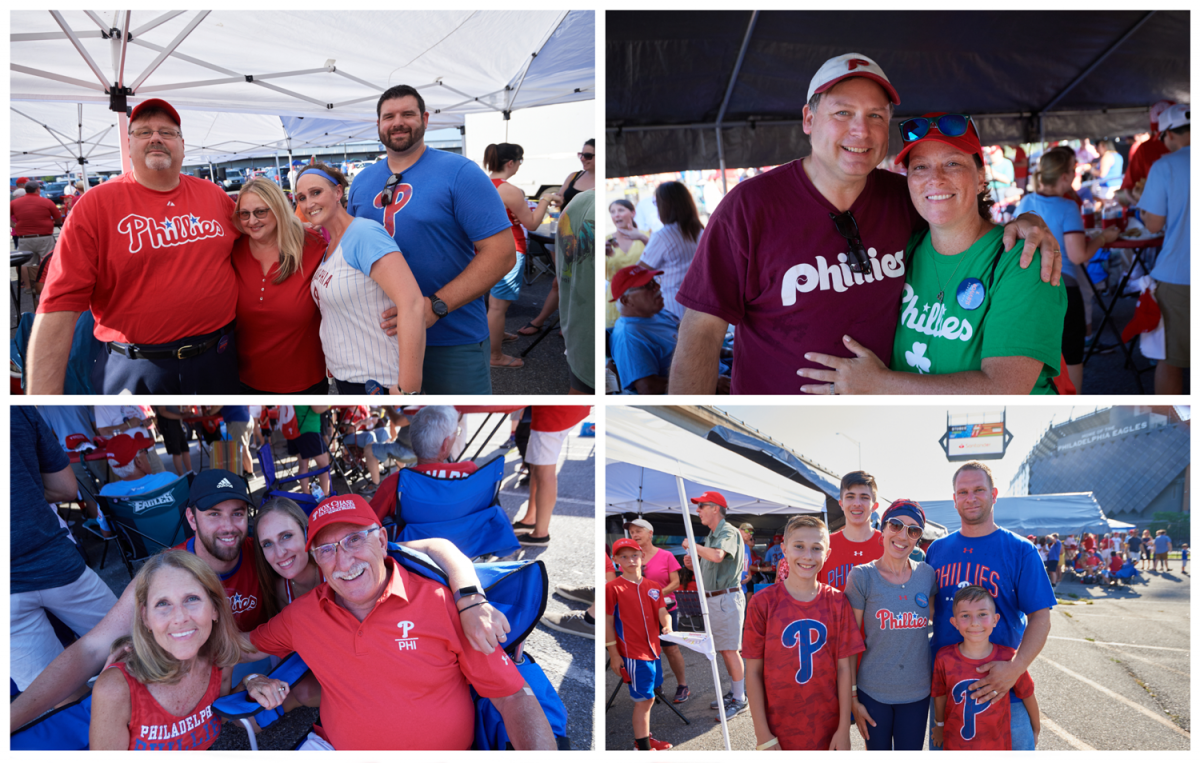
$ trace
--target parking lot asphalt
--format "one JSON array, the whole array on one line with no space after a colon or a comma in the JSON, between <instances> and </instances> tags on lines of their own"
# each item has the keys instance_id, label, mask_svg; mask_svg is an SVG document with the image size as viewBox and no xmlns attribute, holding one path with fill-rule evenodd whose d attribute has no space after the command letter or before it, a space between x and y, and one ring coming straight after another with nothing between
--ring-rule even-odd
<instances>
[{"instance_id":1,"label":"parking lot asphalt","mask_svg":"<svg viewBox=\"0 0 1200 763\"><path fill-rule=\"evenodd\" d=\"M1063 581L1056 591L1059 602L1053 609L1048 643L1030 669L1043 720L1038 750L1190 750L1190 574L1181 574L1175 562L1170 573L1141 573L1141 579L1129 587L1114 590ZM678 707L692 723L686 726L661 703L652 710L651 731L656 738L671 742L677 750L723 750L722 732L708 703L715 699L710 666L701 654L684 649L691 700ZM630 723L632 703L623 687L606 715L606 750L624 750L633 747ZM731 747L735 750L754 750L756 741L749 711L729 721ZM611 669L605 671L605 702L619 683ZM676 683L664 661L666 675L662 694L671 699ZM856 728L850 729L853 750L865 750L865 744ZM723 692L728 690L728 674L720 667Z\"/></svg>"},{"instance_id":2,"label":"parking lot asphalt","mask_svg":"<svg viewBox=\"0 0 1200 763\"><path fill-rule=\"evenodd\" d=\"M575 426L563 445L558 472L558 500L550 523L551 544L546 547L523 547L514 558L540 560L547 568L550 589L546 613L586 609L586 605L567 600L553 593L556 585L573 587L594 585L595 509L596 438L579 436L581 426ZM525 650L541 666L567 709L567 735L574 750L595 748L595 641L558 632L539 624L525 641ZM509 436L510 425L504 423L489 437L497 418L492 419L466 453L472 457L483 444L477 463L483 463L503 454L507 463L500 491L500 503L510 520L519 517L528 501L528 487L519 484L521 459L517 450L502 447ZM290 750L305 736L318 717L315 709L300 708L285 715L258 735L258 747L263 750ZM96 570L119 597L130 579L114 547L109 550L103 569ZM226 723L213 749L250 750L248 735L239 725ZM79 533L91 563L97 565L102 551L89 533ZM483 416L471 413L467 420L467 437L482 425ZM250 486L253 493L266 486L256 463L256 476ZM348 492L345 483L335 476L333 486L338 493ZM160 442L158 451L165 464L172 463ZM193 465L199 465L198 445L192 444ZM283 457L284 447L282 441L276 443L276 453ZM585 422L595 422L594 411ZM290 469L295 461L286 461Z\"/></svg>"}]
</instances>

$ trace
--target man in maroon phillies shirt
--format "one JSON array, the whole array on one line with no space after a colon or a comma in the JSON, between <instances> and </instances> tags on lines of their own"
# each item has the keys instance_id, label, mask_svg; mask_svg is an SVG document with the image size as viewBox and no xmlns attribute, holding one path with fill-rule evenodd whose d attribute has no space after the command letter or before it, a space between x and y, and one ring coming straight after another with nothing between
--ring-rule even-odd
<instances>
[{"instance_id":1,"label":"man in maroon phillies shirt","mask_svg":"<svg viewBox=\"0 0 1200 763\"><path fill-rule=\"evenodd\" d=\"M829 59L811 79L802 129L811 136L812 153L733 187L712 216L676 300L687 309L680 328L669 384L670 394L710 394L717 384L719 354L728 324L736 324L731 394L800 394L805 380L797 370L817 366L803 358L806 351L850 357L842 337L851 336L889 365L905 279L904 248L913 232L926 225L914 210L904 176L875 169L887 157L889 121L899 96L877 63L857 52ZM1005 228L1004 241L1010 249L1018 238L1025 238L1022 267L1029 265L1039 244L1048 252L1041 262L1042 279L1057 284L1062 260L1053 236L1036 215L1025 215Z\"/></svg>"}]
</instances>

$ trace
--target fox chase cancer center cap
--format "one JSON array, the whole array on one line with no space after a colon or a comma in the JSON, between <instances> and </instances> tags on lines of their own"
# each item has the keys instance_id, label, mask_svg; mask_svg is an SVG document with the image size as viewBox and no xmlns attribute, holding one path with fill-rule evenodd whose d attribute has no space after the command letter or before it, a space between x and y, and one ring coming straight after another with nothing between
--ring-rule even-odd
<instances>
[{"instance_id":1,"label":"fox chase cancer center cap","mask_svg":"<svg viewBox=\"0 0 1200 763\"><path fill-rule=\"evenodd\" d=\"M203 471L194 478L189 495L189 503L197 508L205 510L225 500L240 500L250 504L250 499L247 484L242 477L226 470L210 469Z\"/></svg>"},{"instance_id":2,"label":"fox chase cancer center cap","mask_svg":"<svg viewBox=\"0 0 1200 763\"><path fill-rule=\"evenodd\" d=\"M306 550L311 550L313 541L326 526L337 523L347 523L364 527L379 524L378 518L368 502L359 495L351 494L331 496L319 503L310 516L309 520Z\"/></svg>"}]
</instances>

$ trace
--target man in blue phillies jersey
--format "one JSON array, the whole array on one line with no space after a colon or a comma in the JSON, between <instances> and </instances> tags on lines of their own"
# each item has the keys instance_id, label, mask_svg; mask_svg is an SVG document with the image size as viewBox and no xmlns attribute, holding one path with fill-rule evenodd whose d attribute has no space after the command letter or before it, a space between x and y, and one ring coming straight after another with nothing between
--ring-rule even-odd
<instances>
[{"instance_id":1,"label":"man in blue phillies jersey","mask_svg":"<svg viewBox=\"0 0 1200 763\"><path fill-rule=\"evenodd\" d=\"M1046 570L1032 542L994 524L993 506L998 495L989 466L976 460L961 466L953 477L955 507L963 524L959 530L930 544L925 561L936 571L939 597L934 612L933 655L945 646L963 641L950 622L953 598L960 588L970 585L981 586L993 596L1000 619L991 636L991 642L1017 650L1013 660L993 662L981 667L989 669L970 688L975 701L1010 701L1013 750L1034 750L1033 727L1022 702L1008 693L1018 679L1026 671L1043 648L1050 631L1050 609L1056 601Z\"/></svg>"},{"instance_id":2,"label":"man in blue phillies jersey","mask_svg":"<svg viewBox=\"0 0 1200 763\"><path fill-rule=\"evenodd\" d=\"M505 207L492 183L482 169L464 157L425 146L423 138L429 119L422 96L411 86L397 85L382 93L377 106L379 141L386 147L387 159L367 167L354 178L346 207L350 214L380 222L395 239L425 298L427 336L422 391L428 394L491 394L489 334L483 297L516 263L515 245Z\"/></svg>"}]
</instances>

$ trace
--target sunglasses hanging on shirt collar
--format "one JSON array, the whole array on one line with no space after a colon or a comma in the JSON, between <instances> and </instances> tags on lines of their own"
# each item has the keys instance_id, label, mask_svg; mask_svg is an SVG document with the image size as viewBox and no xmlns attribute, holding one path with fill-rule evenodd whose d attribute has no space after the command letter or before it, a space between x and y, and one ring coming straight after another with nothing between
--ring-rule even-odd
<instances>
[{"instance_id":1,"label":"sunglasses hanging on shirt collar","mask_svg":"<svg viewBox=\"0 0 1200 763\"><path fill-rule=\"evenodd\" d=\"M402 173L398 172L392 175L387 181L381 194L381 198L385 207L391 204L395 193L395 189L402 180Z\"/></svg>"},{"instance_id":2,"label":"sunglasses hanging on shirt collar","mask_svg":"<svg viewBox=\"0 0 1200 763\"><path fill-rule=\"evenodd\" d=\"M870 261L864 245L861 239L856 221L850 211L837 214L829 213L839 234L845 238L848 246L848 255L851 261L847 264L852 272L867 274L871 273Z\"/></svg>"}]
</instances>

